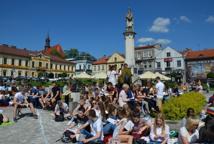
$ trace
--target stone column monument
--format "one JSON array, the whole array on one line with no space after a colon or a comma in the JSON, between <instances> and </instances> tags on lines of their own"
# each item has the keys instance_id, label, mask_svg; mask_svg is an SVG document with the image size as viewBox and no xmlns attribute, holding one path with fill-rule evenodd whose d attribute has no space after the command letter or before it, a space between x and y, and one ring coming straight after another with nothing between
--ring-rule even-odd
<instances>
[{"instance_id":1,"label":"stone column monument","mask_svg":"<svg viewBox=\"0 0 214 144\"><path fill-rule=\"evenodd\" d=\"M136 33L134 32L134 28L133 24L134 26L133 15L131 9L129 9L127 14L126 17L126 29L124 33L123 32L125 39L125 61L132 70L132 73L135 66L135 52L134 48L135 50L134 41L135 35Z\"/></svg>"}]
</instances>

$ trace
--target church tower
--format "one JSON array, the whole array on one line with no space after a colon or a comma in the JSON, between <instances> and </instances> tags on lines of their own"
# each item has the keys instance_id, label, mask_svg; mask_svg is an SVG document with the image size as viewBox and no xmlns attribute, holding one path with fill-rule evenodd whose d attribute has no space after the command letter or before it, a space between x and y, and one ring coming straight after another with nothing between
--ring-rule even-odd
<instances>
[{"instance_id":1,"label":"church tower","mask_svg":"<svg viewBox=\"0 0 214 144\"><path fill-rule=\"evenodd\" d=\"M134 48L135 50L134 41L135 35L136 33L134 32L134 28L133 24L134 26L133 15L131 9L129 9L127 14L126 17L126 29L124 33L123 32L125 39L125 61L128 65L129 67L133 69L135 65L135 52Z\"/></svg>"},{"instance_id":2,"label":"church tower","mask_svg":"<svg viewBox=\"0 0 214 144\"><path fill-rule=\"evenodd\" d=\"M50 49L50 38L48 33L46 40L45 41L45 49L46 51L49 47Z\"/></svg>"}]
</instances>

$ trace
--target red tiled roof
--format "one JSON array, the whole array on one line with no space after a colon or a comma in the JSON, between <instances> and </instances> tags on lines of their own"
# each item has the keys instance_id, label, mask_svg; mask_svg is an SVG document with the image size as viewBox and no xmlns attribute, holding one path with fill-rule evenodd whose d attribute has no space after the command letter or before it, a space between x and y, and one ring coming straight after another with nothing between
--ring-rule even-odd
<instances>
[{"instance_id":1,"label":"red tiled roof","mask_svg":"<svg viewBox=\"0 0 214 144\"><path fill-rule=\"evenodd\" d=\"M93 61L93 65L102 64L106 64L108 60L108 57L104 56L103 57L94 62Z\"/></svg>"},{"instance_id":2,"label":"red tiled roof","mask_svg":"<svg viewBox=\"0 0 214 144\"><path fill-rule=\"evenodd\" d=\"M64 57L65 59L65 55L63 50L62 49L61 45L58 44L54 46L46 49L44 50L45 54L46 54L50 55L53 50L57 51L63 59Z\"/></svg>"},{"instance_id":3,"label":"red tiled roof","mask_svg":"<svg viewBox=\"0 0 214 144\"><path fill-rule=\"evenodd\" d=\"M51 61L56 62L62 63L75 64L71 62L64 59L60 58L59 57L48 54L43 51L29 51L31 50L17 48L13 46L13 47L6 45L0 45L0 54L4 54L9 55L17 56L29 58L31 57L31 54L38 54L42 52L45 55L50 56L51 60Z\"/></svg>"},{"instance_id":4,"label":"red tiled roof","mask_svg":"<svg viewBox=\"0 0 214 144\"><path fill-rule=\"evenodd\" d=\"M214 58L214 49L207 49L207 50L193 51L189 51L185 53L185 55L186 59L190 59L201 58Z\"/></svg>"},{"instance_id":5,"label":"red tiled roof","mask_svg":"<svg viewBox=\"0 0 214 144\"><path fill-rule=\"evenodd\" d=\"M135 50L148 49L152 48L156 48L156 45L145 45L147 46L143 46L135 47Z\"/></svg>"}]
</instances>

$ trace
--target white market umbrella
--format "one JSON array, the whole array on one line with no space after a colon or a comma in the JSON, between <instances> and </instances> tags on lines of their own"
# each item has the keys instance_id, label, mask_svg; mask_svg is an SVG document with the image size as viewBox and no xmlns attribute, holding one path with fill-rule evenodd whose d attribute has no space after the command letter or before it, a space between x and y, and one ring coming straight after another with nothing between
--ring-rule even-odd
<instances>
[{"instance_id":1,"label":"white market umbrella","mask_svg":"<svg viewBox=\"0 0 214 144\"><path fill-rule=\"evenodd\" d=\"M93 77L85 72L83 72L74 76L73 77L77 79L89 79Z\"/></svg>"},{"instance_id":2,"label":"white market umbrella","mask_svg":"<svg viewBox=\"0 0 214 144\"><path fill-rule=\"evenodd\" d=\"M161 80L168 80L172 79L168 77L159 73L160 72L157 72L155 73L156 77L160 77Z\"/></svg>"},{"instance_id":3,"label":"white market umbrella","mask_svg":"<svg viewBox=\"0 0 214 144\"><path fill-rule=\"evenodd\" d=\"M104 72L99 72L101 73L97 73L92 76L93 78L98 79L106 79L107 78L107 74Z\"/></svg>"},{"instance_id":4,"label":"white market umbrella","mask_svg":"<svg viewBox=\"0 0 214 144\"><path fill-rule=\"evenodd\" d=\"M140 75L139 76L140 79L155 79L156 77L157 76L153 73L149 71L146 72Z\"/></svg>"}]
</instances>

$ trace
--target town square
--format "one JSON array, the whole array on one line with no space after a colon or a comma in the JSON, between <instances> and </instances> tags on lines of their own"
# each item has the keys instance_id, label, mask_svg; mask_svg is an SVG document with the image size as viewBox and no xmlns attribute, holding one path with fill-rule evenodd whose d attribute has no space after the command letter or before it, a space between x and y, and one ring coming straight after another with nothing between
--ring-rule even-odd
<instances>
[{"instance_id":1,"label":"town square","mask_svg":"<svg viewBox=\"0 0 214 144\"><path fill-rule=\"evenodd\" d=\"M214 1L210 0L119 0L8 0L0 0L1 4L0 15L1 20L0 27L0 144L61 144L65 143L82 144L189 144L196 143L210 144L214 143L214 45L213 41L214 25Z\"/></svg>"}]
</instances>

